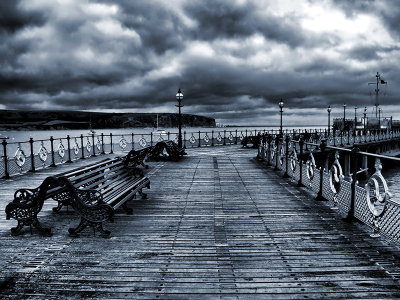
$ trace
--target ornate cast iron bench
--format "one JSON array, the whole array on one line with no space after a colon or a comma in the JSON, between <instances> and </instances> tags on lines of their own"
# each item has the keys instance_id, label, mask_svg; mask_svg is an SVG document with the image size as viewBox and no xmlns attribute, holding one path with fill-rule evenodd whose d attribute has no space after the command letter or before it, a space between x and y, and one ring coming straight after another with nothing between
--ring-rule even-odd
<instances>
[{"instance_id":1,"label":"ornate cast iron bench","mask_svg":"<svg viewBox=\"0 0 400 300\"><path fill-rule=\"evenodd\" d=\"M258 147L260 143L260 139L261 141L262 137L259 133L257 136L250 136L244 137L241 143L242 145L242 147L248 147L249 144L253 145L250 147L254 148L258 148Z\"/></svg>"},{"instance_id":2,"label":"ornate cast iron bench","mask_svg":"<svg viewBox=\"0 0 400 300\"><path fill-rule=\"evenodd\" d=\"M171 141L159 141L153 148L149 157L154 160L166 159L177 160L187 153L185 151L183 148L179 148L177 144L175 142Z\"/></svg>"},{"instance_id":3,"label":"ornate cast iron bench","mask_svg":"<svg viewBox=\"0 0 400 300\"><path fill-rule=\"evenodd\" d=\"M137 167L142 166L147 169L148 167L149 166L145 164L145 161L148 157L152 151L154 147L148 147L138 150L132 150L124 157L123 162L123 163L127 169L128 168L132 174L137 174L141 176L144 174L142 169L141 169Z\"/></svg>"},{"instance_id":4,"label":"ornate cast iron bench","mask_svg":"<svg viewBox=\"0 0 400 300\"><path fill-rule=\"evenodd\" d=\"M40 186L34 189L22 189L15 191L14 200L6 206L6 213L7 219L13 218L18 221L17 227L11 228L12 235L18 235L25 225L34 226L41 233L45 235L51 235L51 229L42 227L37 217L43 206L45 200L51 198L58 202L58 206L52 209L57 212L65 205L71 205L74 209L81 217L80 224L75 228L70 228L69 233L73 236L75 236L89 225L100 232L103 236L107 236L111 233L103 229L103 223L108 220L113 221L114 211L121 206L127 213L132 214L132 209L127 206L127 202L133 198L139 193L143 199L146 198L146 194L141 191L144 187L150 188L150 180L146 177L132 175L131 169L125 167L122 157L113 159L108 159L95 164L90 165L84 168L77 169L54 176L46 178Z\"/></svg>"}]
</instances>

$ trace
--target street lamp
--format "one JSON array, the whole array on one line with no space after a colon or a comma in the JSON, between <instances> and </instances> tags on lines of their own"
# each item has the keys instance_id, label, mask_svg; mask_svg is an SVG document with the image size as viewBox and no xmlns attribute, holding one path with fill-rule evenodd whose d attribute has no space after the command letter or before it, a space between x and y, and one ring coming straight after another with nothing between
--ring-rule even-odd
<instances>
[{"instance_id":1,"label":"street lamp","mask_svg":"<svg viewBox=\"0 0 400 300\"><path fill-rule=\"evenodd\" d=\"M356 135L357 121L357 106L354 107L355 111L355 115L354 126L354 130L353 134L354 136Z\"/></svg>"},{"instance_id":2,"label":"street lamp","mask_svg":"<svg viewBox=\"0 0 400 300\"><path fill-rule=\"evenodd\" d=\"M345 125L346 111L346 105L344 102L343 106L344 110L343 125L343 133L345 129Z\"/></svg>"},{"instance_id":3,"label":"street lamp","mask_svg":"<svg viewBox=\"0 0 400 300\"><path fill-rule=\"evenodd\" d=\"M280 135L282 138L283 132L282 120L283 108L284 104L282 98L279 103L280 111Z\"/></svg>"},{"instance_id":4,"label":"street lamp","mask_svg":"<svg viewBox=\"0 0 400 300\"><path fill-rule=\"evenodd\" d=\"M328 138L330 135L330 118L331 110L332 110L329 104L327 109L328 115Z\"/></svg>"},{"instance_id":5,"label":"street lamp","mask_svg":"<svg viewBox=\"0 0 400 300\"><path fill-rule=\"evenodd\" d=\"M381 114L381 108L379 108L379 120L378 118L379 122L378 120L379 131L380 133L381 127L381 120L380 122Z\"/></svg>"},{"instance_id":6,"label":"street lamp","mask_svg":"<svg viewBox=\"0 0 400 300\"><path fill-rule=\"evenodd\" d=\"M183 104L182 106L181 102L183 99L183 95L179 87L178 92L176 95L176 100L178 101L178 105L175 106L177 106L179 110L178 117L178 131L179 129L178 136L178 147L181 148L182 148L182 139L181 126L182 128L181 119L181 107L183 107Z\"/></svg>"},{"instance_id":7,"label":"street lamp","mask_svg":"<svg viewBox=\"0 0 400 300\"><path fill-rule=\"evenodd\" d=\"M364 111L364 135L366 132L366 119L367 109L365 106Z\"/></svg>"}]
</instances>

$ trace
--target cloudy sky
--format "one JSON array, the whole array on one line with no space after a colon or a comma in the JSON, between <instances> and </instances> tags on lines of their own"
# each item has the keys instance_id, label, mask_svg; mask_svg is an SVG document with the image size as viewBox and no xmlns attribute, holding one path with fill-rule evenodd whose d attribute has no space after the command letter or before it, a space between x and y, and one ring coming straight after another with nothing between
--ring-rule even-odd
<instances>
[{"instance_id":1,"label":"cloudy sky","mask_svg":"<svg viewBox=\"0 0 400 300\"><path fill-rule=\"evenodd\" d=\"M175 112L175 95L179 86L184 94L184 112L210 116L225 124L279 124L278 103L281 97L285 102L284 119L285 124L327 124L326 106L333 106L333 117L342 116L344 101L347 105L348 113L354 115L354 106L367 107L371 115L375 99L372 87L366 83L375 81L378 70L389 84L382 86L380 103L384 114L400 120L400 107L397 103L400 93L400 0L367 0L363 1L331 0L145 0L117 0L113 1L77 0L0 0L0 109L64 109L127 112Z\"/></svg>"}]
</instances>

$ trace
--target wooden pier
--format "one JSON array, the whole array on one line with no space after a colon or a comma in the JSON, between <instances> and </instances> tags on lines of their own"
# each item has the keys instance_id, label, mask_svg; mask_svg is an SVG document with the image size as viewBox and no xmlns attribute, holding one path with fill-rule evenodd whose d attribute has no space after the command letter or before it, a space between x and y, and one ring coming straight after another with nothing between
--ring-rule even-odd
<instances>
[{"instance_id":1,"label":"wooden pier","mask_svg":"<svg viewBox=\"0 0 400 300\"><path fill-rule=\"evenodd\" d=\"M370 231L365 225L345 222L326 203L314 201L311 196L254 159L257 153L255 149L244 149L239 146L191 149L180 162L151 162L147 175L152 180L147 200L137 200L130 203L134 211L133 215L127 215L122 210L117 213L114 223L107 223L105 228L112 232L109 239L100 238L87 229L79 238L70 238L66 229L79 222L79 217L71 210L64 209L59 215L50 212L56 201L47 201L39 217L44 224L53 226L53 237L42 237L26 228L23 236L11 237L9 229L17 223L13 220L5 220L4 207L12 198L16 189L38 186L45 177L104 158L92 158L7 180L0 181L0 210L4 213L0 220L0 299L58 299L62 298L125 299L133 298L148 299L286 299L361 298L365 299L400 298L400 252L398 246L381 238L370 238Z\"/></svg>"}]
</instances>

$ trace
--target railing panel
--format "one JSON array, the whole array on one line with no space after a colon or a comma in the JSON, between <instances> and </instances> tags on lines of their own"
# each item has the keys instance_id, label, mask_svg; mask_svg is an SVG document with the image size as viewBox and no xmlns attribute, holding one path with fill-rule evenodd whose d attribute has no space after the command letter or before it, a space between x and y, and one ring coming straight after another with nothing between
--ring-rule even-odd
<instances>
[{"instance_id":1,"label":"railing panel","mask_svg":"<svg viewBox=\"0 0 400 300\"><path fill-rule=\"evenodd\" d=\"M350 211L351 193L351 183L345 180L342 180L340 190L336 198L337 202L337 206L339 210L343 216L347 216L348 212Z\"/></svg>"},{"instance_id":2,"label":"railing panel","mask_svg":"<svg viewBox=\"0 0 400 300\"><path fill-rule=\"evenodd\" d=\"M373 216L370 211L368 207L368 205L366 199L367 196L366 189L356 185L355 209L355 217L361 221L367 224L373 224Z\"/></svg>"},{"instance_id":3,"label":"railing panel","mask_svg":"<svg viewBox=\"0 0 400 300\"><path fill-rule=\"evenodd\" d=\"M379 228L381 233L388 237L397 241L400 239L400 217L399 219L400 211L400 205L396 202L389 200L386 205L386 210L383 216L377 219L375 225Z\"/></svg>"},{"instance_id":4,"label":"railing panel","mask_svg":"<svg viewBox=\"0 0 400 300\"><path fill-rule=\"evenodd\" d=\"M334 197L335 195L331 188L330 175L328 172L324 171L323 178L323 185L322 196L329 201L333 203L331 203L333 206Z\"/></svg>"}]
</instances>

